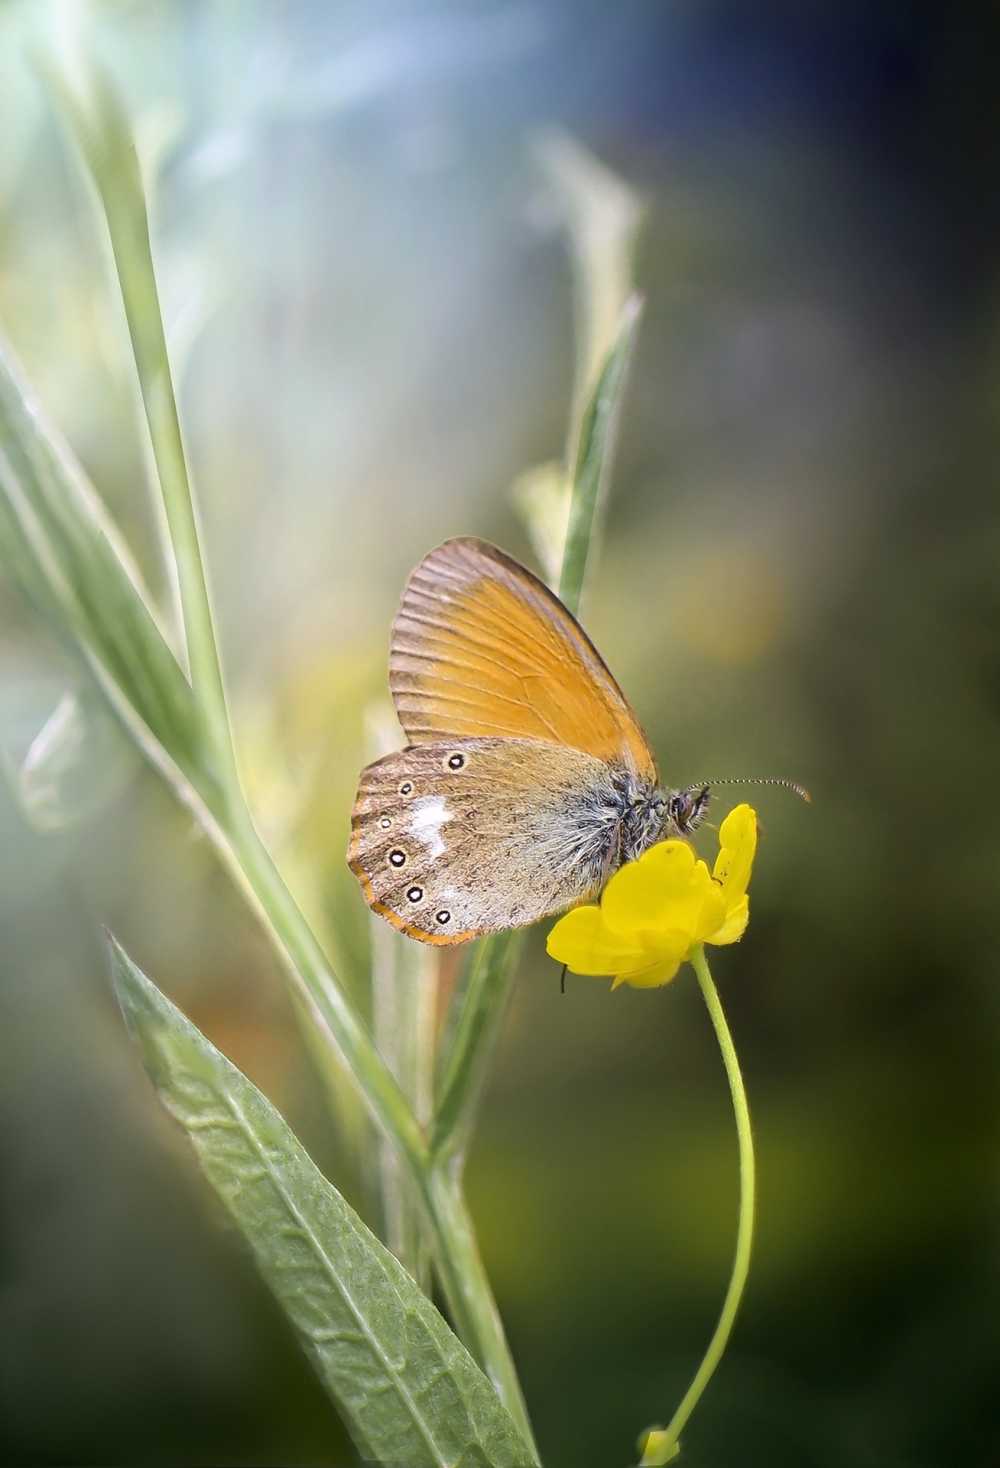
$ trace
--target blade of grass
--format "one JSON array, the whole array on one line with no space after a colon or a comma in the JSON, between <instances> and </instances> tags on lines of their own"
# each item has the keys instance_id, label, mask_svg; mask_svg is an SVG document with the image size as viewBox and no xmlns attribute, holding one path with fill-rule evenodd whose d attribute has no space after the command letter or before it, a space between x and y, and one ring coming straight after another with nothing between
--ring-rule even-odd
<instances>
[{"instance_id":1,"label":"blade of grass","mask_svg":"<svg viewBox=\"0 0 1000 1468\"><path fill-rule=\"evenodd\" d=\"M548 195L566 232L572 268L575 360L574 382L563 463L547 462L521 474L512 488L512 496L548 580L555 585L560 571L572 496L573 467L580 438L583 418L605 359L619 333L622 317L633 294L633 259L645 208L640 194L571 136L559 130L547 130L535 137L532 150L545 180Z\"/></svg>"},{"instance_id":2,"label":"blade of grass","mask_svg":"<svg viewBox=\"0 0 1000 1468\"><path fill-rule=\"evenodd\" d=\"M260 1271L285 1310L319 1376L337 1404L360 1452L370 1459L420 1468L473 1467L487 1463L502 1468L526 1468L533 1460L497 1395L433 1306L316 1167L268 1100L160 993L117 944L112 943L113 975L120 1006L164 1105L186 1131L206 1175L251 1248Z\"/></svg>"},{"instance_id":3,"label":"blade of grass","mask_svg":"<svg viewBox=\"0 0 1000 1468\"><path fill-rule=\"evenodd\" d=\"M519 934L503 934L481 940L470 967L442 1066L430 1150L438 1163L447 1162L461 1170L461 1156L472 1127L476 1106L491 1063L510 997L516 960L521 947ZM583 416L572 488L570 513L559 584L560 596L573 613L577 611L589 559L595 549L599 522L598 511L609 477L628 364L641 315L641 301L633 296L626 305L616 338L605 359Z\"/></svg>"},{"instance_id":4,"label":"blade of grass","mask_svg":"<svg viewBox=\"0 0 1000 1468\"><path fill-rule=\"evenodd\" d=\"M43 77L79 149L102 206L123 299L150 440L174 554L190 673L195 701L223 790L229 800L240 801L238 774L206 572L202 556L197 513L186 462L152 258L148 217L139 162L128 121L113 89L96 67L89 73L86 100L78 96L53 68L42 66Z\"/></svg>"},{"instance_id":5,"label":"blade of grass","mask_svg":"<svg viewBox=\"0 0 1000 1468\"><path fill-rule=\"evenodd\" d=\"M572 459L579 438L583 413L606 355L619 330L622 313L633 290L633 260L644 211L643 200L634 188L570 135L555 129L542 132L534 141L533 150L565 229L571 255L574 307L575 381L567 439L567 459Z\"/></svg>"},{"instance_id":6,"label":"blade of grass","mask_svg":"<svg viewBox=\"0 0 1000 1468\"><path fill-rule=\"evenodd\" d=\"M8 348L0 341L0 560L61 642L87 666L143 750L178 788L178 773L198 789L211 808L218 806L218 789L210 760L206 756L192 691L161 630L153 604L115 528L68 447L61 440L21 378ZM182 781L179 793L188 798Z\"/></svg>"},{"instance_id":7,"label":"blade of grass","mask_svg":"<svg viewBox=\"0 0 1000 1468\"><path fill-rule=\"evenodd\" d=\"M607 491L627 377L642 310L641 298L633 294L626 303L615 340L604 360L581 421L579 444L574 471L568 524L558 588L560 598L575 615L579 612L586 574L599 544L602 512Z\"/></svg>"}]
</instances>

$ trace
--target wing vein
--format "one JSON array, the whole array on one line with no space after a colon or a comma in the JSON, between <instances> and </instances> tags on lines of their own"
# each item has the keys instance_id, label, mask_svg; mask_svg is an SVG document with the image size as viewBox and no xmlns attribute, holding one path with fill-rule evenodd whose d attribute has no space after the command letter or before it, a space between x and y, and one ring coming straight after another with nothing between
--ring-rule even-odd
<instances>
[{"instance_id":1,"label":"wing vein","mask_svg":"<svg viewBox=\"0 0 1000 1468\"><path fill-rule=\"evenodd\" d=\"M424 625L440 629L448 638L453 639L458 636L471 645L480 648L489 648L492 644L486 643L475 637L466 629L432 618L405 609L400 615ZM497 659L489 659L506 672L510 672L510 664ZM484 653L483 657L488 657L488 653Z\"/></svg>"}]
</instances>

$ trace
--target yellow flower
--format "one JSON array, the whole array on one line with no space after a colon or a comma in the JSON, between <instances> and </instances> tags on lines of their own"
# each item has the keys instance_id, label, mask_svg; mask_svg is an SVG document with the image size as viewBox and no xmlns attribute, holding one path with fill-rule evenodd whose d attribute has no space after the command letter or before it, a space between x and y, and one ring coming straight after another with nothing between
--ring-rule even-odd
<instances>
[{"instance_id":1,"label":"yellow flower","mask_svg":"<svg viewBox=\"0 0 1000 1468\"><path fill-rule=\"evenodd\" d=\"M598 905L581 906L565 914L548 934L547 952L558 962L581 975L614 976L613 988L625 983L642 988L667 984L694 947L702 943L729 944L738 941L746 928L749 910L747 892L757 841L756 812L746 803L729 812L720 829L720 849L711 874L686 841L672 838L656 844L635 861L625 865L610 879Z\"/></svg>"}]
</instances>

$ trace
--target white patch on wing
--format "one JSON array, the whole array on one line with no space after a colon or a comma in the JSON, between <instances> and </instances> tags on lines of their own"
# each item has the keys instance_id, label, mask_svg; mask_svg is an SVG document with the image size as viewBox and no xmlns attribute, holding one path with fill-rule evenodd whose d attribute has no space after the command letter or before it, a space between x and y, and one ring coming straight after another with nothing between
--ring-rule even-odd
<instances>
[{"instance_id":1,"label":"white patch on wing","mask_svg":"<svg viewBox=\"0 0 1000 1468\"><path fill-rule=\"evenodd\" d=\"M435 859L443 855L446 846L441 834L441 827L452 818L453 813L448 809L444 798L440 796L425 798L416 802L412 808L409 829L426 847L429 858Z\"/></svg>"}]
</instances>

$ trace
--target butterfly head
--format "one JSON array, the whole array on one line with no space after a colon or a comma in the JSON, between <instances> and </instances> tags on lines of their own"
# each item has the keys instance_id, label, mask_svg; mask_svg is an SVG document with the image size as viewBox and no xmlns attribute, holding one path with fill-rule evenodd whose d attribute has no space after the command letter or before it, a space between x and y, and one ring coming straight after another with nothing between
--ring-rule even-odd
<instances>
[{"instance_id":1,"label":"butterfly head","mask_svg":"<svg viewBox=\"0 0 1000 1468\"><path fill-rule=\"evenodd\" d=\"M699 782L684 789L672 792L656 792L656 803L662 813L662 835L667 836L686 836L695 830L704 818L710 801L712 786L724 784L758 784L779 785L790 789L806 802L811 804L811 797L808 791L796 782L777 777L747 777L735 779L731 778L706 782Z\"/></svg>"},{"instance_id":2,"label":"butterfly head","mask_svg":"<svg viewBox=\"0 0 1000 1468\"><path fill-rule=\"evenodd\" d=\"M661 794L659 801L663 835L684 837L692 833L703 820L710 801L710 789L706 784Z\"/></svg>"}]
</instances>

